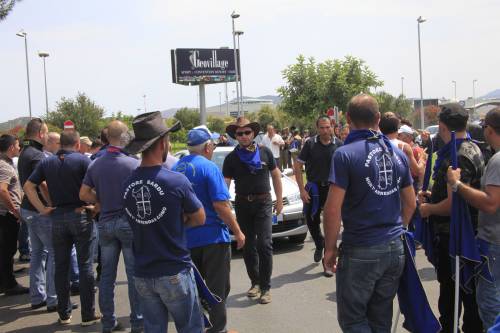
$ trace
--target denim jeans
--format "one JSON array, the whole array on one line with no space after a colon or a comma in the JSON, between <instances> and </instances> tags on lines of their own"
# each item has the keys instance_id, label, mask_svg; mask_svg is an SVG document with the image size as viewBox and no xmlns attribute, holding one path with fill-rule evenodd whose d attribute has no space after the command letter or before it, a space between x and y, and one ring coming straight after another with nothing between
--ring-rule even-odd
<instances>
[{"instance_id":1,"label":"denim jeans","mask_svg":"<svg viewBox=\"0 0 500 333\"><path fill-rule=\"evenodd\" d=\"M153 278L147 278L135 277L135 286L140 297L141 305L144 317L144 325L145 333L167 333L168 318L169 312L174 320L178 333L199 333L204 332L204 322L196 285L192 269L185 269L176 275Z\"/></svg>"},{"instance_id":2,"label":"denim jeans","mask_svg":"<svg viewBox=\"0 0 500 333\"><path fill-rule=\"evenodd\" d=\"M338 320L342 331L346 333L389 333L391 329L393 310L393 301L398 289L405 262L405 256L403 243L400 237L378 245L363 247L341 244L340 249L336 276Z\"/></svg>"},{"instance_id":3,"label":"denim jeans","mask_svg":"<svg viewBox=\"0 0 500 333\"><path fill-rule=\"evenodd\" d=\"M31 304L39 304L46 301L48 306L53 306L57 305L57 297L55 289L54 276L55 269L54 258L54 251L52 239L52 222L48 216L41 215L37 212L24 209L20 211L22 220L28 227L32 250L31 252L29 276L30 276L30 290Z\"/></svg>"},{"instance_id":4,"label":"denim jeans","mask_svg":"<svg viewBox=\"0 0 500 333\"><path fill-rule=\"evenodd\" d=\"M117 273L117 268L121 251L123 254L128 284L128 293L131 312L130 316L131 328L142 328L143 323L139 300L134 282L134 259L132 247L133 237L132 230L124 215L111 220L98 223L99 241L101 249L101 261L102 267L99 294L99 306L103 315L102 322L103 330L111 330L116 324L116 320L114 302L114 290Z\"/></svg>"},{"instance_id":5,"label":"denim jeans","mask_svg":"<svg viewBox=\"0 0 500 333\"><path fill-rule=\"evenodd\" d=\"M29 231L27 223L21 219L19 227L20 226L18 234L18 248L20 255L30 255L31 249L30 244Z\"/></svg>"},{"instance_id":6,"label":"denim jeans","mask_svg":"<svg viewBox=\"0 0 500 333\"><path fill-rule=\"evenodd\" d=\"M489 250L488 263L490 271L492 274L494 280L493 284L480 277L477 278L476 293L477 302L479 310L479 314L483 323L484 330L488 330L494 324L496 317L500 315L500 245L489 243Z\"/></svg>"},{"instance_id":7,"label":"denim jeans","mask_svg":"<svg viewBox=\"0 0 500 333\"><path fill-rule=\"evenodd\" d=\"M71 252L70 274L70 280L72 285L79 285L79 273L78 264L75 245L74 247L73 245Z\"/></svg>"},{"instance_id":8,"label":"denim jeans","mask_svg":"<svg viewBox=\"0 0 500 333\"><path fill-rule=\"evenodd\" d=\"M86 212L78 213L71 211L66 212L58 212L51 214L53 237L53 243L55 255L55 283L58 300L58 310L60 317L67 318L71 313L71 305L69 296L70 290L70 271L71 251L74 243L76 247L79 271L80 275L80 294L82 321L87 321L93 318L95 311L94 282L94 277L92 263L92 248L96 233L94 223L90 218L88 220Z\"/></svg>"}]
</instances>

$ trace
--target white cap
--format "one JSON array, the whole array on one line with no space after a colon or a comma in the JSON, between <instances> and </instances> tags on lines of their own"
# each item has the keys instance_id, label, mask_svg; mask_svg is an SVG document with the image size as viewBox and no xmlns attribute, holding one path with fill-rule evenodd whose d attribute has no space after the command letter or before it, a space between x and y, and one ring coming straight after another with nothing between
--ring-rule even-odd
<instances>
[{"instance_id":1,"label":"white cap","mask_svg":"<svg viewBox=\"0 0 500 333\"><path fill-rule=\"evenodd\" d=\"M401 133L413 135L414 131L413 130L410 126L407 125L403 125L399 128L398 133L401 134Z\"/></svg>"}]
</instances>

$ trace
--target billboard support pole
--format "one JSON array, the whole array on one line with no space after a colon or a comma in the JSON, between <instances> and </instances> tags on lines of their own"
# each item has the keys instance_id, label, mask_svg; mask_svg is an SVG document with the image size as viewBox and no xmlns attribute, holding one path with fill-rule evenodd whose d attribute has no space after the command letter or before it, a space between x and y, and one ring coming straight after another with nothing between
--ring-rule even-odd
<instances>
[{"instance_id":1,"label":"billboard support pole","mask_svg":"<svg viewBox=\"0 0 500 333\"><path fill-rule=\"evenodd\" d=\"M200 115L200 124L202 125L206 125L207 119L206 109L205 92L205 84L200 82L199 87L199 101L200 109L199 107Z\"/></svg>"}]
</instances>

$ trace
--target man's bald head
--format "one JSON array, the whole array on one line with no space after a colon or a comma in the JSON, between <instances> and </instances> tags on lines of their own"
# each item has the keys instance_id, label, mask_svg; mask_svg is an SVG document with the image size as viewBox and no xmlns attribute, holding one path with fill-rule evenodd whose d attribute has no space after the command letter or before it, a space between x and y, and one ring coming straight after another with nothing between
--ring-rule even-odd
<instances>
[{"instance_id":1,"label":"man's bald head","mask_svg":"<svg viewBox=\"0 0 500 333\"><path fill-rule=\"evenodd\" d=\"M368 128L377 127L379 119L380 119L379 106L375 98L369 95L365 94L360 94L353 97L350 101L347 108L347 116L350 121L355 127L360 128Z\"/></svg>"},{"instance_id":2,"label":"man's bald head","mask_svg":"<svg viewBox=\"0 0 500 333\"><path fill-rule=\"evenodd\" d=\"M128 137L128 127L122 122L118 120L113 120L108 124L107 129L107 137L110 144L116 146L122 146L126 145Z\"/></svg>"},{"instance_id":3,"label":"man's bald head","mask_svg":"<svg viewBox=\"0 0 500 333\"><path fill-rule=\"evenodd\" d=\"M56 132L49 132L47 136L47 142L45 146L44 147L45 150L50 152L54 154L60 149L60 134Z\"/></svg>"}]
</instances>

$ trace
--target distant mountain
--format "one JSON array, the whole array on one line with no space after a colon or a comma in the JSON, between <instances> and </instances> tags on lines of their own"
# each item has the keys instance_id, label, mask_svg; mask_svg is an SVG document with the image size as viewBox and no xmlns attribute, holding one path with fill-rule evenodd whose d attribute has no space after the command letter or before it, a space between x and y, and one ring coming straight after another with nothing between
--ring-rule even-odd
<instances>
[{"instance_id":1,"label":"distant mountain","mask_svg":"<svg viewBox=\"0 0 500 333\"><path fill-rule=\"evenodd\" d=\"M161 111L162 117L164 119L173 117L175 114L180 108L172 108L165 110Z\"/></svg>"},{"instance_id":2,"label":"distant mountain","mask_svg":"<svg viewBox=\"0 0 500 333\"><path fill-rule=\"evenodd\" d=\"M484 99L496 99L500 98L500 89L495 89L497 90L492 91L485 95L479 98Z\"/></svg>"},{"instance_id":3,"label":"distant mountain","mask_svg":"<svg viewBox=\"0 0 500 333\"><path fill-rule=\"evenodd\" d=\"M19 117L0 124L0 132L8 131L9 130L18 126L22 126L22 127L26 126L30 119L29 117Z\"/></svg>"}]
</instances>

